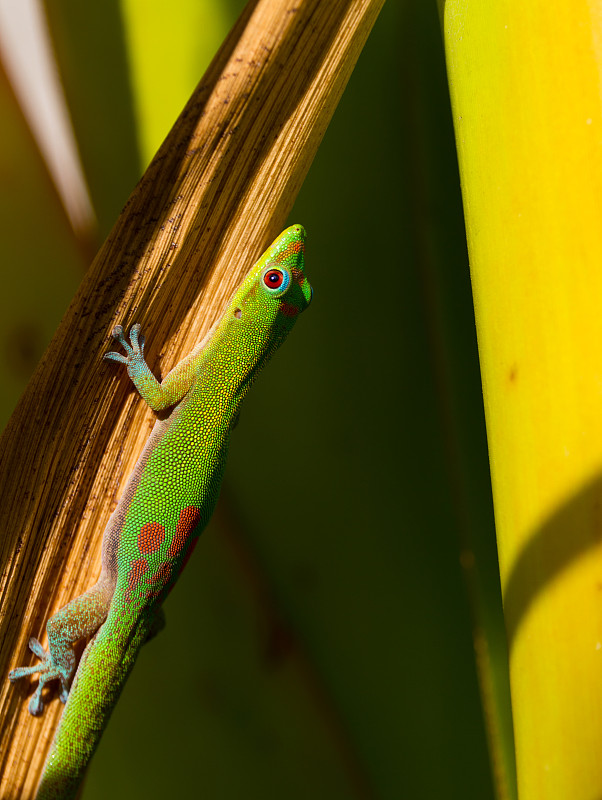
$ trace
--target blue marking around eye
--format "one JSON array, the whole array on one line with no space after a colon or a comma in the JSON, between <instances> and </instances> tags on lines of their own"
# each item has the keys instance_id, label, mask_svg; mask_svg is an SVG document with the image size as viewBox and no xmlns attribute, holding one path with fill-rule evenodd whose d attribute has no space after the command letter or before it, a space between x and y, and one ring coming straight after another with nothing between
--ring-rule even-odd
<instances>
[{"instance_id":1,"label":"blue marking around eye","mask_svg":"<svg viewBox=\"0 0 602 800\"><path fill-rule=\"evenodd\" d=\"M280 296L284 294L290 286L291 276L289 271L280 267L270 266L263 271L260 278L262 287L272 296ZM282 276L282 283L277 287L272 288L266 283L265 278L272 271L280 273Z\"/></svg>"}]
</instances>

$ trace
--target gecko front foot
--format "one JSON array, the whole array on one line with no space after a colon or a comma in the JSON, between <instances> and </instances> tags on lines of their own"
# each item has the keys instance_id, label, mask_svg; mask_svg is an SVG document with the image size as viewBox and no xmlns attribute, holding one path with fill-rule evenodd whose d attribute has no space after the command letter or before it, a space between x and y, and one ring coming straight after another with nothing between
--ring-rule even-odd
<instances>
[{"instance_id":1,"label":"gecko front foot","mask_svg":"<svg viewBox=\"0 0 602 800\"><path fill-rule=\"evenodd\" d=\"M17 668L10 671L8 676L9 680L13 683L32 674L39 673L39 680L38 685L29 703L29 710L32 715L39 716L43 713L44 705L41 699L41 693L46 683L58 679L61 683L61 691L60 696L61 702L66 703L69 692L69 683L61 669L55 665L51 652L46 651L37 639L33 637L29 641L29 649L42 661L39 665Z\"/></svg>"},{"instance_id":2,"label":"gecko front foot","mask_svg":"<svg viewBox=\"0 0 602 800\"><path fill-rule=\"evenodd\" d=\"M115 340L119 342L126 352L126 356L114 351L109 352L104 355L105 359L117 361L125 364L129 366L139 362L144 363L144 353L145 339L142 333L140 324L134 324L130 330L129 336L131 345L127 340L124 334L122 326L118 325L113 328L112 335Z\"/></svg>"}]
</instances>

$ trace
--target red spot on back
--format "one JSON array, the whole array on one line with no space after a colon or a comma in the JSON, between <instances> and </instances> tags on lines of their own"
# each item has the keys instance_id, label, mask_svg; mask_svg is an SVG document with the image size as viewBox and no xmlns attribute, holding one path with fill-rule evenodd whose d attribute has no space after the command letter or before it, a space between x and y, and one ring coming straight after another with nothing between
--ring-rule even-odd
<instances>
[{"instance_id":1,"label":"red spot on back","mask_svg":"<svg viewBox=\"0 0 602 800\"><path fill-rule=\"evenodd\" d=\"M169 562L162 562L158 568L149 579L149 582L153 584L159 584L159 590L161 589L169 582L171 574L171 566Z\"/></svg>"},{"instance_id":2,"label":"red spot on back","mask_svg":"<svg viewBox=\"0 0 602 800\"><path fill-rule=\"evenodd\" d=\"M131 599L131 594L136 587L140 584L141 580L148 568L146 560L141 558L142 559L137 559L130 562L130 569L127 578L127 588L126 599L129 603Z\"/></svg>"},{"instance_id":3,"label":"red spot on back","mask_svg":"<svg viewBox=\"0 0 602 800\"><path fill-rule=\"evenodd\" d=\"M168 554L168 558L173 559L179 556L183 550L190 536L198 524L201 515L200 510L192 506L183 509L180 513L175 532Z\"/></svg>"},{"instance_id":4,"label":"red spot on back","mask_svg":"<svg viewBox=\"0 0 602 800\"><path fill-rule=\"evenodd\" d=\"M165 530L164 525L154 522L145 524L141 529L138 535L138 543L139 551L144 554L151 554L159 549L165 538Z\"/></svg>"}]
</instances>

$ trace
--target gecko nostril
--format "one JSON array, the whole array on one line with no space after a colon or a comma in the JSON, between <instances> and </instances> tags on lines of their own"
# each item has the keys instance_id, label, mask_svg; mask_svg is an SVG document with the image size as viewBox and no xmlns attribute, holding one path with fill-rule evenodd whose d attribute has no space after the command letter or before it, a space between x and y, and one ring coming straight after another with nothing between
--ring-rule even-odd
<instances>
[{"instance_id":1,"label":"gecko nostril","mask_svg":"<svg viewBox=\"0 0 602 800\"><path fill-rule=\"evenodd\" d=\"M235 318L240 319L242 316L242 311L240 308L236 308L238 309L235 309L234 314Z\"/></svg>"}]
</instances>

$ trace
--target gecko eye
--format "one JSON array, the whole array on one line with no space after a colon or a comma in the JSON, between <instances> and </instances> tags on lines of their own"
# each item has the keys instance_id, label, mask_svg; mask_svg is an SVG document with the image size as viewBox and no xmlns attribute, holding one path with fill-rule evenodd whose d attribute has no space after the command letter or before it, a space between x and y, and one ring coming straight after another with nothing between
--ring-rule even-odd
<instances>
[{"instance_id":1,"label":"gecko eye","mask_svg":"<svg viewBox=\"0 0 602 800\"><path fill-rule=\"evenodd\" d=\"M270 294L277 295L277 296L281 295L287 290L291 280L289 272L276 268L272 267L267 269L266 269L261 278L264 288L266 288Z\"/></svg>"}]
</instances>

